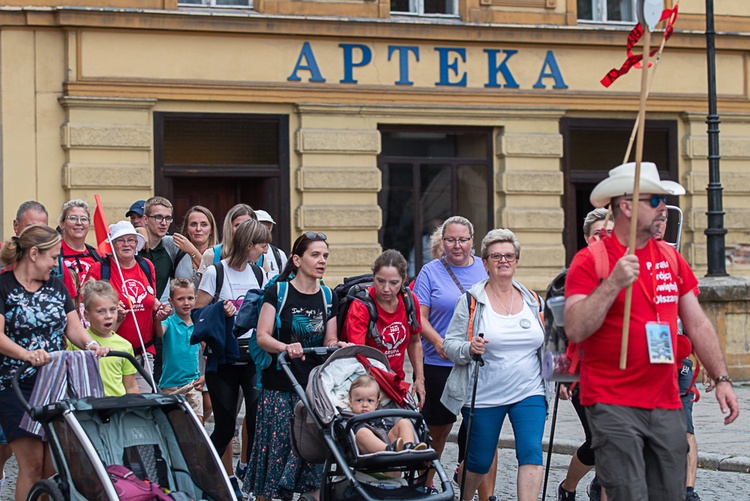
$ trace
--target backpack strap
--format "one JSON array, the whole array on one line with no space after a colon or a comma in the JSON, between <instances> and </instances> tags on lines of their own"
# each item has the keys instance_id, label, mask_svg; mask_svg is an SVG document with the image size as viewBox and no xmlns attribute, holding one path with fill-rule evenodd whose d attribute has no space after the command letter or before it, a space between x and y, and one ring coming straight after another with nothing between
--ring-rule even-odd
<instances>
[{"instance_id":1,"label":"backpack strap","mask_svg":"<svg viewBox=\"0 0 750 501\"><path fill-rule=\"evenodd\" d=\"M325 306L325 316L326 314L325 322L331 317L332 303L332 297L333 295L331 289L325 285L321 283L320 287L323 293L324 300Z\"/></svg>"},{"instance_id":2,"label":"backpack strap","mask_svg":"<svg viewBox=\"0 0 750 501\"><path fill-rule=\"evenodd\" d=\"M587 248L594 258L596 275L600 282L604 280L610 273L609 264L609 259L605 245L603 240L598 240L589 245Z\"/></svg>"},{"instance_id":3,"label":"backpack strap","mask_svg":"<svg viewBox=\"0 0 750 501\"><path fill-rule=\"evenodd\" d=\"M406 312L409 325L412 331L416 331L420 326L413 295L411 291L407 286L403 286L401 292Z\"/></svg>"},{"instance_id":4,"label":"backpack strap","mask_svg":"<svg viewBox=\"0 0 750 501\"><path fill-rule=\"evenodd\" d=\"M214 253L213 264L220 262L221 258L221 253L223 248L223 244L218 244L214 246L213 247Z\"/></svg>"},{"instance_id":5,"label":"backpack strap","mask_svg":"<svg viewBox=\"0 0 750 501\"><path fill-rule=\"evenodd\" d=\"M85 244L85 247L90 255L98 262L102 262L103 260L102 256L100 256L96 248L93 246L89 244Z\"/></svg>"},{"instance_id":6,"label":"backpack strap","mask_svg":"<svg viewBox=\"0 0 750 501\"><path fill-rule=\"evenodd\" d=\"M155 287L154 280L148 260L140 256L136 256L136 261L146 276L149 284L152 288ZM101 263L101 274L100 279L110 281L111 277L111 258L106 258Z\"/></svg>"},{"instance_id":7,"label":"backpack strap","mask_svg":"<svg viewBox=\"0 0 750 501\"><path fill-rule=\"evenodd\" d=\"M274 256L274 260L275 260L277 264L277 268L281 273L282 269L282 262L280 253L279 248L271 244L270 247Z\"/></svg>"},{"instance_id":8,"label":"backpack strap","mask_svg":"<svg viewBox=\"0 0 750 501\"><path fill-rule=\"evenodd\" d=\"M212 264L216 271L215 285L215 290L212 301L212 304L217 302L219 299L220 293L223 286L224 276L224 270L223 263L220 262Z\"/></svg>"},{"instance_id":9,"label":"backpack strap","mask_svg":"<svg viewBox=\"0 0 750 501\"><path fill-rule=\"evenodd\" d=\"M662 251L662 255L666 258L670 267L673 272L677 282L680 284L682 283L682 279L679 275L679 267L677 255L677 250L673 246L666 242L662 240L657 240L657 244L661 251Z\"/></svg>"},{"instance_id":10,"label":"backpack strap","mask_svg":"<svg viewBox=\"0 0 750 501\"><path fill-rule=\"evenodd\" d=\"M178 250L173 261L173 265L170 273L170 277L171 279L175 278L175 276L176 270L178 265L181 261L187 254L186 252L182 250Z\"/></svg>"},{"instance_id":11,"label":"backpack strap","mask_svg":"<svg viewBox=\"0 0 750 501\"><path fill-rule=\"evenodd\" d=\"M264 272L262 268L256 264L252 263L248 263L251 268L254 274L260 288L264 287L263 286L263 276Z\"/></svg>"},{"instance_id":12,"label":"backpack strap","mask_svg":"<svg viewBox=\"0 0 750 501\"><path fill-rule=\"evenodd\" d=\"M472 294L468 291L466 291L465 294L467 298L467 304L469 311L469 321L467 329L468 341L471 342L473 338L474 322L476 307L476 300Z\"/></svg>"},{"instance_id":13,"label":"backpack strap","mask_svg":"<svg viewBox=\"0 0 750 501\"><path fill-rule=\"evenodd\" d=\"M284 307L286 302L288 289L288 281L283 281L281 282L277 282L277 294L276 319L276 327L275 331L278 333L281 328L281 321L280 314Z\"/></svg>"}]
</instances>

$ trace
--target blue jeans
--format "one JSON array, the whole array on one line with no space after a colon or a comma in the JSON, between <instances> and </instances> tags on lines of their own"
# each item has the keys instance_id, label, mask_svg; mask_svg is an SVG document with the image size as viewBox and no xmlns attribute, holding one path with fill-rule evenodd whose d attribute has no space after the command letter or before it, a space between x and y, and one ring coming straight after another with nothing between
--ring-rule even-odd
<instances>
[{"instance_id":1,"label":"blue jeans","mask_svg":"<svg viewBox=\"0 0 750 501\"><path fill-rule=\"evenodd\" d=\"M528 397L516 403L496 407L482 408L475 408L468 449L467 464L467 470L473 473L484 474L488 472L496 451L499 437L506 414L509 416L514 432L516 447L516 456L519 465L531 464L536 465L542 465L542 440L546 415L546 402L544 396L539 395ZM468 425L469 407L462 407L462 414Z\"/></svg>"}]
</instances>

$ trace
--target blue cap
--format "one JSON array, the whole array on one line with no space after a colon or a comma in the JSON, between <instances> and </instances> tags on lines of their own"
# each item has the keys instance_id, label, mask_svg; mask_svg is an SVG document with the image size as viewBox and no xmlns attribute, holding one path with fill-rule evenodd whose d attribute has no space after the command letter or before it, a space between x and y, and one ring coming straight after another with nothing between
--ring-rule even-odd
<instances>
[{"instance_id":1,"label":"blue cap","mask_svg":"<svg viewBox=\"0 0 750 501\"><path fill-rule=\"evenodd\" d=\"M134 215L143 216L144 214L145 200L138 200L131 205L129 211L125 215L125 217L130 217L132 212L136 214Z\"/></svg>"}]
</instances>

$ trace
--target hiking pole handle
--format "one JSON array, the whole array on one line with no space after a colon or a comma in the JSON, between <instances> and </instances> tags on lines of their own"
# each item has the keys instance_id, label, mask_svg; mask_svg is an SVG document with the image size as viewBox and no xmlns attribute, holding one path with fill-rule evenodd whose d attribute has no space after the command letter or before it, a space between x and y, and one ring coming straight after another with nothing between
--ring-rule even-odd
<instances>
[{"instance_id":1,"label":"hiking pole handle","mask_svg":"<svg viewBox=\"0 0 750 501\"><path fill-rule=\"evenodd\" d=\"M481 367L482 366L484 365L484 361L481 355L479 354L474 354L472 357L474 361L479 363ZM484 334L479 332L478 337L483 339L484 338Z\"/></svg>"}]
</instances>

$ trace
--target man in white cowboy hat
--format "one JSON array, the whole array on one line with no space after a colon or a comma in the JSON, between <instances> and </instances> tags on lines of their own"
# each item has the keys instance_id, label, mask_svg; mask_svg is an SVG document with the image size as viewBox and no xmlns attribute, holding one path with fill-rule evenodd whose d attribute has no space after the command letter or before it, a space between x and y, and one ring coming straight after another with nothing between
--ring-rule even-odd
<instances>
[{"instance_id":1,"label":"man in white cowboy hat","mask_svg":"<svg viewBox=\"0 0 750 501\"><path fill-rule=\"evenodd\" d=\"M695 293L698 281L687 263L673 248L652 238L666 219L666 195L682 195L686 191L677 183L660 179L655 164L642 162L639 180L641 190L637 201L632 198L636 164L624 164L611 170L608 177L595 187L590 198L595 208L611 204L615 223L612 236L577 253L567 275L565 320L566 334L572 342L581 343L583 351L580 379L580 401L586 408L592 431L598 474L610 500L685 500L686 455L687 449L685 422L676 379L677 318L679 314L697 354L716 383L716 396L728 425L739 415L738 403L716 333L700 306ZM626 287L633 285L626 370L620 370L619 365ZM628 254L631 219L636 213L635 254Z\"/></svg>"}]
</instances>

